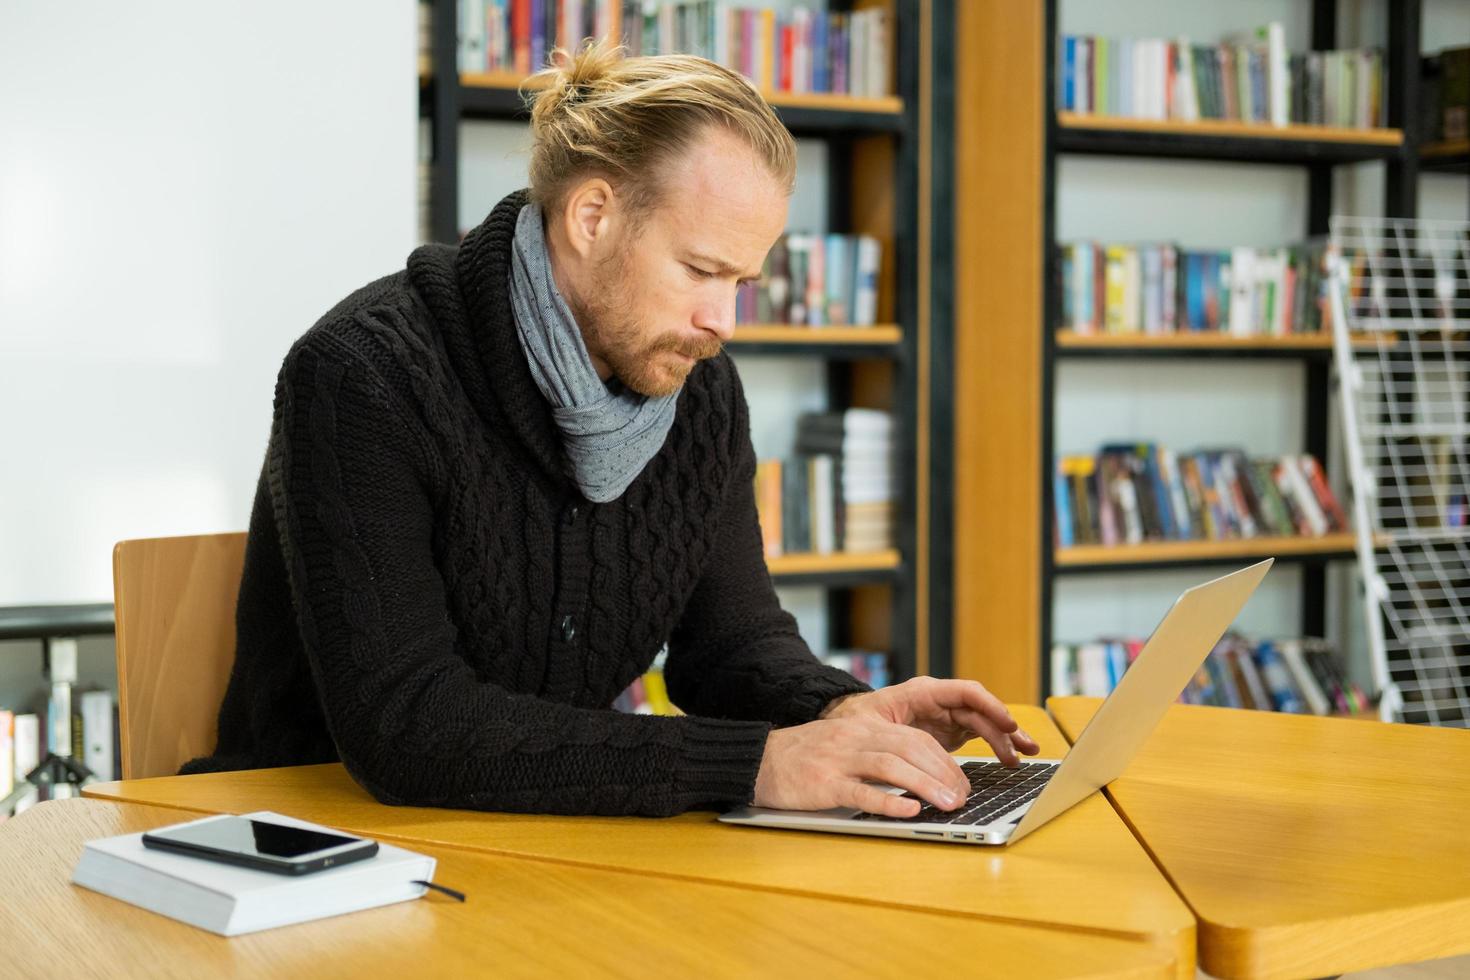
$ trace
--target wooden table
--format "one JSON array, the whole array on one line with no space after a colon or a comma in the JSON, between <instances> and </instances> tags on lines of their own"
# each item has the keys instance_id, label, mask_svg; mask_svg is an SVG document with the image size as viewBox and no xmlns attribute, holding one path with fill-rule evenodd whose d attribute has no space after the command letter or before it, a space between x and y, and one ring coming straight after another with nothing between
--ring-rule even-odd
<instances>
[{"instance_id":1,"label":"wooden table","mask_svg":"<svg viewBox=\"0 0 1470 980\"><path fill-rule=\"evenodd\" d=\"M1319 976L1470 952L1470 732L1373 722L1194 706L1174 706L1109 795L1199 918L1200 967L1219 976ZM1068 737L1075 739L1102 702L1093 698L1053 698L1047 705Z\"/></svg>"},{"instance_id":2,"label":"wooden table","mask_svg":"<svg viewBox=\"0 0 1470 980\"><path fill-rule=\"evenodd\" d=\"M780 894L425 846L416 849L439 860L435 879L468 892L466 904L436 895L354 914L226 939L68 883L85 840L153 828L193 817L177 809L73 799L40 804L0 828L0 946L4 975L197 977L218 975L344 977L385 976L637 976L868 975L912 978L917 964L940 975L1166 977L1175 969L1165 951L1144 944L1009 924Z\"/></svg>"},{"instance_id":3,"label":"wooden table","mask_svg":"<svg viewBox=\"0 0 1470 980\"><path fill-rule=\"evenodd\" d=\"M244 812L267 809L412 847L421 844L676 879L962 917L956 920L1018 923L1145 943L1166 952L1184 978L1194 976L1195 928L1193 916L1100 794L1009 849L738 827L717 823L714 812L693 812L667 819L536 816L380 805L352 781L339 764L94 784L85 789L90 797L177 807L203 812ZM1067 742L1045 713L1035 706L1012 706L1019 722L1040 742L1043 755L1064 755ZM966 747L968 754L990 755L983 740Z\"/></svg>"}]
</instances>

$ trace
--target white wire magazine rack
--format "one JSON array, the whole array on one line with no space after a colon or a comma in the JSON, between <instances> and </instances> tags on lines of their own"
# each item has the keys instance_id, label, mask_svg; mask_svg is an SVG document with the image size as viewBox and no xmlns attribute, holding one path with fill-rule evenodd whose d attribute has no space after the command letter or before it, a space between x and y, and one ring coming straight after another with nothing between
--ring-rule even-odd
<instances>
[{"instance_id":1,"label":"white wire magazine rack","mask_svg":"<svg viewBox=\"0 0 1470 980\"><path fill-rule=\"evenodd\" d=\"M1328 301L1353 497L1356 548L1364 583L1368 633L1381 718L1462 728L1470 724L1470 457L1470 222L1336 217L1330 220Z\"/></svg>"}]
</instances>

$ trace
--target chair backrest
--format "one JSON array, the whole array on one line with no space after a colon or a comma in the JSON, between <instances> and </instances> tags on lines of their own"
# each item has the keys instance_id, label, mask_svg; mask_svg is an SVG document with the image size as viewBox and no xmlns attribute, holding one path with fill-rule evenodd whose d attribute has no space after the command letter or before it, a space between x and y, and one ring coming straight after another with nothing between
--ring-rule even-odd
<instances>
[{"instance_id":1,"label":"chair backrest","mask_svg":"<svg viewBox=\"0 0 1470 980\"><path fill-rule=\"evenodd\" d=\"M215 751L218 714L234 660L236 602L242 574L246 534L224 534L123 541L116 545L113 555L122 778L131 779L174 774L185 761Z\"/></svg>"}]
</instances>

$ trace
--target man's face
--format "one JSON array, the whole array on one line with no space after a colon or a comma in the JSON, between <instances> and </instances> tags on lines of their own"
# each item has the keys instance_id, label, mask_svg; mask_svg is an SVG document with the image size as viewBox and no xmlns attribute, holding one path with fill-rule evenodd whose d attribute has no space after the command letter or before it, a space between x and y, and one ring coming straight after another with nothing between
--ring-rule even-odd
<instances>
[{"instance_id":1,"label":"man's face","mask_svg":"<svg viewBox=\"0 0 1470 980\"><path fill-rule=\"evenodd\" d=\"M787 213L787 194L741 140L714 130L664 176L664 195L635 228L624 223L574 298L567 297L595 364L604 365L629 388L650 398L671 395L680 388L698 360L716 356L733 333L737 287L744 281L758 279L766 254L784 229Z\"/></svg>"}]
</instances>

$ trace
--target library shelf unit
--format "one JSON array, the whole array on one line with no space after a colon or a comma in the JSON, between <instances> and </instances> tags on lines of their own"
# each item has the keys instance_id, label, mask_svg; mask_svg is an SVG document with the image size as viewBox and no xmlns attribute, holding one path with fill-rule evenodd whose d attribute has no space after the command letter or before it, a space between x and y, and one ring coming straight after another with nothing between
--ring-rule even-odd
<instances>
[{"instance_id":1,"label":"library shelf unit","mask_svg":"<svg viewBox=\"0 0 1470 980\"><path fill-rule=\"evenodd\" d=\"M956 453L970 451L975 462L958 466L954 478L956 676L979 677L1005 700L1032 701L1045 695L1055 581L1062 576L1217 565L1275 556L1301 566L1301 632L1314 636L1326 631L1326 563L1353 558L1351 536L1219 542L1157 542L1122 548L1054 548L1053 522L1054 416L1059 364L1064 360L1122 359L1154 363L1199 358L1295 360L1302 366L1303 450L1328 463L1331 335L1238 338L1218 335L1081 335L1057 329L1061 301L1055 287L1060 253L1056 235L1057 159L1062 154L1302 166L1307 176L1306 238L1327 234L1336 165L1377 160L1385 164L1385 211L1391 216L1414 216L1421 156L1416 139L1421 2L1409 0L1388 5L1387 127L1364 130L1304 125L1280 126L1220 121L1181 122L1097 116L1056 110L1057 0L978 0L962 6L955 42L972 55L961 63L956 122L957 167L969 178L956 186L957 211L986 217L956 224L956 276L954 370L959 379L979 375L992 383L956 386ZM1336 0L1311 0L1311 48L1322 51L1336 46ZM1004 432L987 431L981 420L1003 420ZM991 507L965 505L970 500L992 500ZM1004 450L1004 463L985 462ZM1004 31L1004 44L989 36Z\"/></svg>"},{"instance_id":2,"label":"library shelf unit","mask_svg":"<svg viewBox=\"0 0 1470 980\"><path fill-rule=\"evenodd\" d=\"M943 463L931 464L930 444L949 430L948 375L931 370L947 356L950 153L950 94L933 83L952 70L953 0L836 0L825 5L831 11L884 6L892 29L894 93L882 98L864 98L835 94L762 92L793 136L823 141L827 152L827 227L832 232L873 235L883 246L877 326L816 328L775 324L739 325L727 349L736 357L810 357L823 363L827 402L834 409L861 407L893 411L897 420L897 547L877 553L788 555L767 560L776 585L824 587L831 647L889 650L893 679L949 672L949 600L948 496ZM513 73L458 73L455 0L431 0L429 57L419 59L419 112L429 125L429 230L434 241L458 241L460 123L478 121L527 121L525 98L539 83Z\"/></svg>"}]
</instances>

